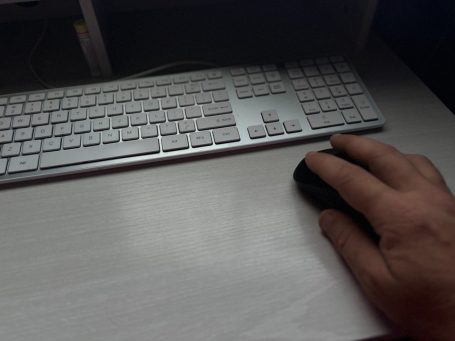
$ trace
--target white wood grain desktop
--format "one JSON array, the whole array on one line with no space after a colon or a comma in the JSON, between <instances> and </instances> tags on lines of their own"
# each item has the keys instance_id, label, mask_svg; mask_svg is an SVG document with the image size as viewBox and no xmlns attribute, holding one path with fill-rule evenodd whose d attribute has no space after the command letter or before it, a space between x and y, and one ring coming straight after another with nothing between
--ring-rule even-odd
<instances>
[{"instance_id":1,"label":"white wood grain desktop","mask_svg":"<svg viewBox=\"0 0 455 341\"><path fill-rule=\"evenodd\" d=\"M5 189L0 189L0 339L13 341L38 340L230 340L353 340L389 334L392 329L367 302L348 270L318 229L318 209L298 191L291 177L294 169L306 152L329 147L327 139L265 150L127 170ZM354 60L359 71L387 119L387 125L380 131L371 132L367 135L392 144L407 152L426 154L439 166L450 187L455 189L455 118L433 94L386 48L377 41L369 44L367 50Z\"/></svg>"}]
</instances>

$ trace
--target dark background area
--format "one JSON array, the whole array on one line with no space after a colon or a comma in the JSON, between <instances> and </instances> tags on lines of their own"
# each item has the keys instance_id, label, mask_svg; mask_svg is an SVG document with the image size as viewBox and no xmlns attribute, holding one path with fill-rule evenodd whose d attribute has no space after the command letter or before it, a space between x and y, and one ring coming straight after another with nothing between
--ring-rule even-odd
<instances>
[{"instance_id":1,"label":"dark background area","mask_svg":"<svg viewBox=\"0 0 455 341\"><path fill-rule=\"evenodd\" d=\"M295 0L287 0L286 2L264 1L229 4L207 5L192 7L163 8L158 11L144 12L117 13L109 17L111 34L110 53L117 76L123 76L177 60L210 60L222 65L249 62L261 56L281 60L311 53L311 49L306 49L301 35L306 29L300 18L308 3ZM380 0L373 26L372 31L386 42L395 52L433 91L451 110L455 112L452 80L455 76L455 0ZM79 17L76 6L69 6L67 16L62 18L54 17L49 20L43 39L30 60L30 53L44 30L44 19L0 23L0 92L4 93L22 90L33 90L41 87L29 69L30 61L38 73L48 82L55 87L92 82L71 22Z\"/></svg>"},{"instance_id":2,"label":"dark background area","mask_svg":"<svg viewBox=\"0 0 455 341\"><path fill-rule=\"evenodd\" d=\"M455 86L453 82L455 75L455 1L451 0L380 0L372 30L383 39L387 44L440 99L448 106L451 111L455 113Z\"/></svg>"}]
</instances>

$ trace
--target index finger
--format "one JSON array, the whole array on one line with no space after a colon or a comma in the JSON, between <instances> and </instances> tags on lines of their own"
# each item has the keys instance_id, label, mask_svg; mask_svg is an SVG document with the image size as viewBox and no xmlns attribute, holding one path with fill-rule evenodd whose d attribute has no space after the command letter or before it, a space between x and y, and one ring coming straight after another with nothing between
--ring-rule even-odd
<instances>
[{"instance_id":1,"label":"index finger","mask_svg":"<svg viewBox=\"0 0 455 341\"><path fill-rule=\"evenodd\" d=\"M350 156L364 165L376 176L391 187L398 190L410 190L414 189L423 183L423 178L413 163L395 148L393 146L365 137L346 134L337 134L332 136L331 142L334 147L345 152Z\"/></svg>"},{"instance_id":2,"label":"index finger","mask_svg":"<svg viewBox=\"0 0 455 341\"><path fill-rule=\"evenodd\" d=\"M305 158L307 166L324 181L330 186L335 189L346 202L355 209L363 214L370 221L379 214L378 208L387 209L387 205L395 191L370 173L360 167L335 156L324 153L311 152L307 154Z\"/></svg>"}]
</instances>

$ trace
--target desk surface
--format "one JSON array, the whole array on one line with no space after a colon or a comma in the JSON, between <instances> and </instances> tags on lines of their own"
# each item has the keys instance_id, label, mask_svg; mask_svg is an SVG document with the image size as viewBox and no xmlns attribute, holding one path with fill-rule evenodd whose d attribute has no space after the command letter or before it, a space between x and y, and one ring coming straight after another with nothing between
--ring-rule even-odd
<instances>
[{"instance_id":1,"label":"desk surface","mask_svg":"<svg viewBox=\"0 0 455 341\"><path fill-rule=\"evenodd\" d=\"M13 341L24 340L275 340L351 340L389 333L391 328L367 302L347 269L318 229L318 210L299 193L291 178L294 168L307 151L329 147L325 139L265 150L128 170L0 190L1 223L0 228L0 339ZM427 88L380 43L374 42L354 62L388 122L384 129L367 135L395 145L405 152L427 154L441 170L451 188L455 188L455 118Z\"/></svg>"}]
</instances>

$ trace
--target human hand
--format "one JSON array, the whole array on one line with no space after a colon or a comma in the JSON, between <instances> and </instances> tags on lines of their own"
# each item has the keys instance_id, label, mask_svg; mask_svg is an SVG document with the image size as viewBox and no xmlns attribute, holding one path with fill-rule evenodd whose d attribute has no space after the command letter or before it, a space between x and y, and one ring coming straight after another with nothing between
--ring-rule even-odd
<instances>
[{"instance_id":1,"label":"human hand","mask_svg":"<svg viewBox=\"0 0 455 341\"><path fill-rule=\"evenodd\" d=\"M333 147L343 151L366 167L369 171L328 154L322 153L309 153L305 158L308 167L336 190L346 202L363 214L380 237L379 244L374 243L354 220L342 212L331 209L323 211L320 217L320 226L352 271L369 300L394 322L412 336L424 340L455 340L455 200L439 172L427 158L421 156L402 154L393 147L368 138L351 135L335 135L330 139Z\"/></svg>"}]
</instances>

